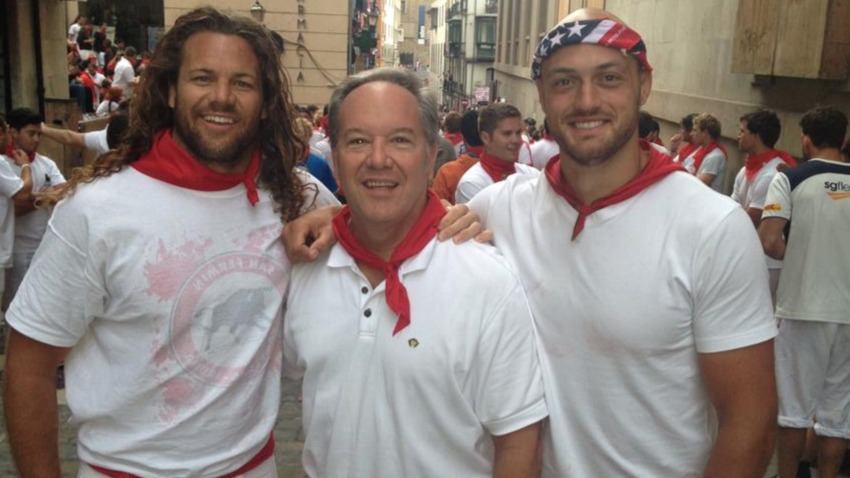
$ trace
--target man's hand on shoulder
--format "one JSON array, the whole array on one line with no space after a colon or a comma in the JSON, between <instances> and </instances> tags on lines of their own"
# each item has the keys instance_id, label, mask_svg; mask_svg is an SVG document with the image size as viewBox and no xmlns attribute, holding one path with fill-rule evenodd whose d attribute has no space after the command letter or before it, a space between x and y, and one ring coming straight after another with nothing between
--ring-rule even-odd
<instances>
[{"instance_id":1,"label":"man's hand on shoulder","mask_svg":"<svg viewBox=\"0 0 850 478\"><path fill-rule=\"evenodd\" d=\"M465 242L471 239L475 239L478 242L484 243L492 241L493 236L491 231L485 230L479 219L478 215L470 210L465 204L452 205L448 201L442 200L442 204L446 207L447 213L439 224L438 240L444 241L450 238L457 244Z\"/></svg>"},{"instance_id":2,"label":"man's hand on shoulder","mask_svg":"<svg viewBox=\"0 0 850 478\"><path fill-rule=\"evenodd\" d=\"M281 236L289 260L293 263L310 262L318 258L321 253L329 249L337 241L332 226L332 220L335 214L339 212L342 206L325 206L306 213L285 225L282 231Z\"/></svg>"}]
</instances>

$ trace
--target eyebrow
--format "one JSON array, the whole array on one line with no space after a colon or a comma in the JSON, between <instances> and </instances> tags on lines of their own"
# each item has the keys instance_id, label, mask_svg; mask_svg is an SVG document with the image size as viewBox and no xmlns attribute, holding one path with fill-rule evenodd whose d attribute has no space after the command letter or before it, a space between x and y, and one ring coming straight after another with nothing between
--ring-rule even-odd
<instances>
[{"instance_id":1,"label":"eyebrow","mask_svg":"<svg viewBox=\"0 0 850 478\"><path fill-rule=\"evenodd\" d=\"M210 68L204 67L199 67L186 70L186 74L192 74L201 73L217 75L220 74L214 70ZM255 78L259 77L254 73L244 71L240 71L232 75L232 77L242 78L246 77Z\"/></svg>"},{"instance_id":2,"label":"eyebrow","mask_svg":"<svg viewBox=\"0 0 850 478\"><path fill-rule=\"evenodd\" d=\"M615 61L611 61L593 67L593 71L608 70L614 69L615 70L620 70L627 69L627 65ZM580 71L576 68L564 66L560 67L556 67L548 71L551 73L577 73Z\"/></svg>"}]
</instances>

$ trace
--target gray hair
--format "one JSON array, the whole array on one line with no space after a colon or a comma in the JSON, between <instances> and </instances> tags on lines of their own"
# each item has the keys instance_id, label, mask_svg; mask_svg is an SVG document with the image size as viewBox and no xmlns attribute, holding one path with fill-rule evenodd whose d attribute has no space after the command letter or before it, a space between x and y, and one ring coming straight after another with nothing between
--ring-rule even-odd
<instances>
[{"instance_id":1,"label":"gray hair","mask_svg":"<svg viewBox=\"0 0 850 478\"><path fill-rule=\"evenodd\" d=\"M336 146L340 135L339 119L341 111L341 105L347 96L359 87L372 82L386 82L400 86L415 96L419 106L420 118L429 148L437 144L439 132L439 121L437 101L433 94L423 87L421 80L413 73L405 69L389 68L379 68L366 71L346 78L334 92L329 103L328 135L332 146Z\"/></svg>"}]
</instances>

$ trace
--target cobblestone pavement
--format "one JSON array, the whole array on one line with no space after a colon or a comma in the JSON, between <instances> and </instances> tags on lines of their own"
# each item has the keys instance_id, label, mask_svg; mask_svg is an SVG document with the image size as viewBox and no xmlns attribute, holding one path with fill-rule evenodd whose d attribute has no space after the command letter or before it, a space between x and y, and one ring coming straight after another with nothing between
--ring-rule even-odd
<instances>
[{"instance_id":1,"label":"cobblestone pavement","mask_svg":"<svg viewBox=\"0 0 850 478\"><path fill-rule=\"evenodd\" d=\"M274 433L276 441L275 456L278 469L279 478L303 478L303 472L300 466L300 457L302 445L301 428L301 408L296 399L299 393L298 382L284 379L280 413ZM60 404L60 434L59 441L61 464L64 478L75 478L78 467L75 433L67 424L69 413L68 407ZM8 444L5 421L0 412L0 477L5 478L17 477L12 461ZM63 397L60 392L59 399L63 404ZM2 397L0 397L0 407L2 407Z\"/></svg>"}]
</instances>

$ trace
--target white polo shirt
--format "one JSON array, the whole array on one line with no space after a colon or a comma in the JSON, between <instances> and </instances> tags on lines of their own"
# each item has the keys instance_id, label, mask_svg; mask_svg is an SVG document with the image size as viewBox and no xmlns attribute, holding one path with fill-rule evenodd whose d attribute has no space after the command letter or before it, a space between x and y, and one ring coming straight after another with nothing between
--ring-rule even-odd
<instances>
[{"instance_id":1,"label":"white polo shirt","mask_svg":"<svg viewBox=\"0 0 850 478\"><path fill-rule=\"evenodd\" d=\"M400 277L407 290L411 307L411 324L393 336L397 317L386 304L384 281L373 289L353 260L339 244L314 263L294 266L284 324L284 369L290 377L303 377L303 422L306 432L302 466L310 477L492 477L494 451L490 435L504 435L539 421L547 415L528 303L516 277L492 247L472 243L457 245L432 241L418 254L401 264Z\"/></svg>"},{"instance_id":2,"label":"white polo shirt","mask_svg":"<svg viewBox=\"0 0 850 478\"><path fill-rule=\"evenodd\" d=\"M550 420L544 436L544 477L672 477L701 476L714 442L713 410L700 377L698 354L726 351L763 342L776 335L767 277L756 232L746 214L730 198L714 193L691 175L677 171L629 199L590 214L578 238L570 240L578 212L554 191L544 176L525 181L514 176L481 192L469 205L494 234L495 244L515 267L528 294L538 334Z\"/></svg>"}]
</instances>

